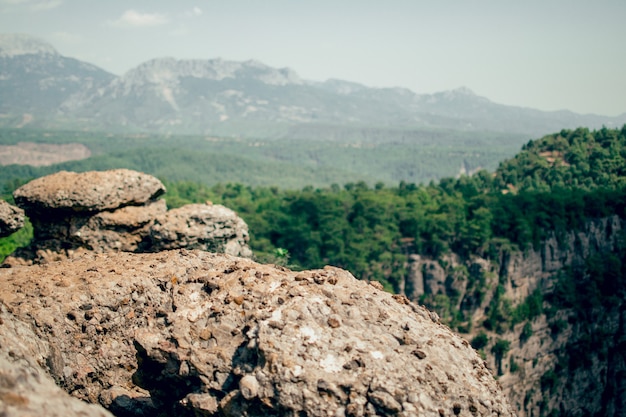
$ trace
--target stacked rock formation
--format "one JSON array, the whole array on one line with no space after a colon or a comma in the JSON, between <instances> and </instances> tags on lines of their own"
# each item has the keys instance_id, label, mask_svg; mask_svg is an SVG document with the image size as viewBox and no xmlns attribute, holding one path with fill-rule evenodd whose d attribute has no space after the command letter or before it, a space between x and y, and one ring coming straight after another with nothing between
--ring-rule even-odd
<instances>
[{"instance_id":1,"label":"stacked rock formation","mask_svg":"<svg viewBox=\"0 0 626 417\"><path fill-rule=\"evenodd\" d=\"M380 286L357 280L346 271L330 267L320 270L294 272L278 267L257 264L251 260L201 251L177 250L151 254L88 254L59 262L0 270L0 303L7 306L0 329L15 322L30 329L14 336L27 338L22 350L32 349L30 366L44 366L60 386L77 398L102 405L116 416L381 416L514 416L490 371L469 344L438 322L436 315L402 297L384 292ZM15 399L14 410L21 406L11 387L2 387L4 379L0 376L0 395Z\"/></svg>"},{"instance_id":2,"label":"stacked rock formation","mask_svg":"<svg viewBox=\"0 0 626 417\"><path fill-rule=\"evenodd\" d=\"M29 247L19 250L5 261L5 265L40 263L71 257L82 250L98 252L122 251L129 252L153 252L165 249L184 248L223 252L238 256L252 256L248 244L248 232L246 223L231 210L219 205L191 205L168 212L165 201L157 199L166 192L164 186L156 177L125 169L76 173L63 171L31 181L14 192L14 198L17 205L25 210L34 227L34 239Z\"/></svg>"}]
</instances>

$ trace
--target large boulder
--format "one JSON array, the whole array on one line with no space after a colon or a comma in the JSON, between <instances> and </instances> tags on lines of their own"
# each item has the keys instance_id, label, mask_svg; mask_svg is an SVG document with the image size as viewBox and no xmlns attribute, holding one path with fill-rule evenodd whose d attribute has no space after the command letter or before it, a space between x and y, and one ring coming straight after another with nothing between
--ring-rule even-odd
<instances>
[{"instance_id":1,"label":"large boulder","mask_svg":"<svg viewBox=\"0 0 626 417\"><path fill-rule=\"evenodd\" d=\"M120 251L137 252L145 249L145 242L150 234L150 229L156 219L166 213L167 207L164 200L155 200L140 206L125 206L115 210L90 213L78 213L62 212L63 214L35 217L31 219L34 229L34 237L29 246L19 249L5 260L4 266L14 266L28 264L37 264L51 262L73 257L86 251L103 252L113 252Z\"/></svg>"},{"instance_id":2,"label":"large boulder","mask_svg":"<svg viewBox=\"0 0 626 417\"><path fill-rule=\"evenodd\" d=\"M39 217L39 215L53 216L56 211L84 212L96 212L115 209L131 205L142 205L150 200L154 200L165 192L165 187L158 179L150 175L126 169L118 169L106 171L94 171L79 173L63 171L36 179L17 189L13 194L16 204L25 210L29 217Z\"/></svg>"},{"instance_id":3,"label":"large boulder","mask_svg":"<svg viewBox=\"0 0 626 417\"><path fill-rule=\"evenodd\" d=\"M247 225L235 212L221 205L208 204L191 204L169 211L163 216L156 220L150 231L149 251L159 251L182 248L191 249L198 249L215 252L219 252L237 256L249 257L253 254L248 247L247 243L249 239Z\"/></svg>"},{"instance_id":4,"label":"large boulder","mask_svg":"<svg viewBox=\"0 0 626 417\"><path fill-rule=\"evenodd\" d=\"M0 200L0 237L4 237L9 235L15 232L20 229L24 226L24 211L21 209L10 204L3 200Z\"/></svg>"},{"instance_id":5,"label":"large boulder","mask_svg":"<svg viewBox=\"0 0 626 417\"><path fill-rule=\"evenodd\" d=\"M472 347L439 322L436 315L400 296L391 295L337 268L299 272L220 254L197 251L180 250L149 254L90 254L63 262L0 270L0 301L11 307L16 318L33 323L36 334L51 345L47 359L51 373L64 388L78 398L103 404L120 416L156 415L203 416L276 416L297 415L320 416L396 416L514 415L493 377Z\"/></svg>"}]
</instances>

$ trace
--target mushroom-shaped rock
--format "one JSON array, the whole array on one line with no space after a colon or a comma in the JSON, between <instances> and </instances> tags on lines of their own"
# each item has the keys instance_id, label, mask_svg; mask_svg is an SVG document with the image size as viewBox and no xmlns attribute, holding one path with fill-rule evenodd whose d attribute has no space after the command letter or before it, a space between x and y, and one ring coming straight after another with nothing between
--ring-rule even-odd
<instances>
[{"instance_id":1,"label":"mushroom-shaped rock","mask_svg":"<svg viewBox=\"0 0 626 417\"><path fill-rule=\"evenodd\" d=\"M24 211L21 209L10 204L3 200L0 200L0 237L4 237L9 235L15 232L24 226Z\"/></svg>"},{"instance_id":2,"label":"mushroom-shaped rock","mask_svg":"<svg viewBox=\"0 0 626 417\"><path fill-rule=\"evenodd\" d=\"M391 295L337 268L299 272L220 254L197 251L178 250L149 254L93 254L52 264L0 270L0 300L11 306L15 316L32 321L40 337L44 338L60 352L51 371L74 396L107 404L126 404L126 416L138 404L151 403L153 415L210 416L277 416L292 415L401 416L432 415L513 416L512 410L486 366L473 349L425 309L409 302L405 297Z\"/></svg>"},{"instance_id":3,"label":"mushroom-shaped rock","mask_svg":"<svg viewBox=\"0 0 626 417\"><path fill-rule=\"evenodd\" d=\"M66 212L97 212L107 210L111 210L130 205L140 205L157 198L165 192L165 187L158 179L150 175L126 169L117 169L106 171L94 171L79 173L63 171L36 179L15 190L13 195L17 205L25 210L28 216L50 215L49 210L55 210Z\"/></svg>"},{"instance_id":4,"label":"mushroom-shaped rock","mask_svg":"<svg viewBox=\"0 0 626 417\"><path fill-rule=\"evenodd\" d=\"M235 256L250 257L252 253L248 246L249 237L247 224L233 211L221 205L205 204L190 204L169 211L162 217L156 220L151 229L150 236L151 245L149 250L154 252L173 249L199 249L208 251L224 253Z\"/></svg>"}]
</instances>

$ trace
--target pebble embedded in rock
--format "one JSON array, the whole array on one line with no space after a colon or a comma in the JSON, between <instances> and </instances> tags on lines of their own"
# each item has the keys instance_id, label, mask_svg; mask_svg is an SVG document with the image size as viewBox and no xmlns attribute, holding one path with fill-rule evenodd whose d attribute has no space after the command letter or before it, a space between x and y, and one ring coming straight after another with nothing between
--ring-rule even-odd
<instances>
[{"instance_id":1,"label":"pebble embedded in rock","mask_svg":"<svg viewBox=\"0 0 626 417\"><path fill-rule=\"evenodd\" d=\"M254 375L246 375L240 380L239 384L239 388L243 397L248 400L257 397L259 389L259 383Z\"/></svg>"}]
</instances>

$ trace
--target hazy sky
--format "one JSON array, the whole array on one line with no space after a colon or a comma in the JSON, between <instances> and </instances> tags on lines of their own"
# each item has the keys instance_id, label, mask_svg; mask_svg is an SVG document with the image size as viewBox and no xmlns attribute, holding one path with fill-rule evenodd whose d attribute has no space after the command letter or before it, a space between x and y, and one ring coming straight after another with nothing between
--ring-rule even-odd
<instances>
[{"instance_id":1,"label":"hazy sky","mask_svg":"<svg viewBox=\"0 0 626 417\"><path fill-rule=\"evenodd\" d=\"M32 34L50 42L64 55L90 62L116 74L122 74L143 61L158 57L241 60L255 59L275 67L291 67L303 78L322 81L331 77L353 81L376 87L403 86L419 93L430 93L465 86L495 102L548 110L569 109L577 112L616 115L626 112L626 0L236 0L144 0L0 0L0 31Z\"/></svg>"}]
</instances>

